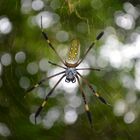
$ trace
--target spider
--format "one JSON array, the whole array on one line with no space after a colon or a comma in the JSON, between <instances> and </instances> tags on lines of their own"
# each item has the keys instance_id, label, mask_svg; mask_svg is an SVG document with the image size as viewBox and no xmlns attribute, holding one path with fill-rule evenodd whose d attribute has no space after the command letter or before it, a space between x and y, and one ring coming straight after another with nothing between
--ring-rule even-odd
<instances>
[{"instance_id":1,"label":"spider","mask_svg":"<svg viewBox=\"0 0 140 140\"><path fill-rule=\"evenodd\" d=\"M97 39L93 42L91 44L85 52L83 57L82 58L75 61L79 54L79 50L80 44L78 40L76 39L73 40L69 49L68 56L68 62L66 59L65 61L63 60L62 59L54 47L49 39L47 34L44 31L42 25L42 16L41 19L41 24L42 34L47 42L49 46L54 52L60 60L64 66L59 65L55 63L49 61L50 64L57 66L65 70L48 77L46 77L33 86L29 88L28 88L26 92L29 92L38 87L43 83L48 80L56 76L61 75L62 75L61 77L56 83L46 96L44 100L40 106L37 110L34 117L35 117L35 125L36 123L36 119L46 104L49 98L54 91L57 86L61 81L64 77L65 78L65 82L69 83L70 82L74 83L77 81L79 86L80 92L81 92L85 108L86 113L90 124L92 127L92 119L88 104L87 103L85 94L82 86L80 82L80 78L81 78L91 91L95 97L96 97L103 103L107 105L110 105L107 101L96 92L89 81L81 75L78 71L83 70L100 71L100 69L98 68L90 68L92 67L84 68L77 68L83 61L87 55L90 50L91 50L98 40L100 40L104 33L105 32L100 32L96 38Z\"/></svg>"}]
</instances>

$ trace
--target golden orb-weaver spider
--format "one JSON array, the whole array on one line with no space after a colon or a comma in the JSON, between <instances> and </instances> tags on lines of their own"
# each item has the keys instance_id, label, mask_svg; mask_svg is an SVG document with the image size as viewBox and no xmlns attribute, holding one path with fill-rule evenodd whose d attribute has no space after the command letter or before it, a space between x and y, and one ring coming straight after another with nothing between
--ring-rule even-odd
<instances>
[{"instance_id":1,"label":"golden orb-weaver spider","mask_svg":"<svg viewBox=\"0 0 140 140\"><path fill-rule=\"evenodd\" d=\"M33 90L33 89L38 87L44 82L56 76L63 74L61 78L58 80L54 86L49 92L46 96L40 107L37 110L35 114L35 122L36 124L36 119L45 105L46 105L47 101L52 93L53 93L58 84L59 84L64 77L66 78L65 81L65 82L69 83L70 82L75 83L77 79L77 81L79 85L80 91L82 95L83 100L85 105L85 110L87 114L88 119L91 126L92 126L92 119L86 99L84 91L80 82L79 76L83 81L89 88L94 95L96 97L103 103L107 105L110 105L107 101L96 92L92 86L88 81L88 80L83 77L78 71L81 70L93 70L100 71L100 69L96 68L90 68L92 67L84 68L77 68L83 61L87 55L88 53L93 47L99 39L103 36L104 32L99 33L99 34L96 38L96 39L89 47L84 54L84 55L81 60L78 58L79 53L80 45L79 41L76 39L73 40L70 47L68 54L68 60L63 61L54 47L51 43L47 35L44 31L42 25L42 16L41 19L41 24L42 34L46 40L49 46L54 52L58 57L64 66L59 65L55 63L49 61L50 64L60 67L64 69L64 71L57 73L51 76L47 77L43 79L33 86L28 89L27 88L27 92L29 92ZM77 60L76 60L77 58L79 59Z\"/></svg>"}]
</instances>

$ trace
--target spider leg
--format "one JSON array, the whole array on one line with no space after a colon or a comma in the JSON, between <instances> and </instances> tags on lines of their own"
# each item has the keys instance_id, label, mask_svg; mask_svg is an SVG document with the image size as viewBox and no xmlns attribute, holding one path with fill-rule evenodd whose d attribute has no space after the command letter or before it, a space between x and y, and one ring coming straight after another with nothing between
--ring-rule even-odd
<instances>
[{"instance_id":1,"label":"spider leg","mask_svg":"<svg viewBox=\"0 0 140 140\"><path fill-rule=\"evenodd\" d=\"M101 71L101 69L99 68L78 68L75 70L92 70L97 71Z\"/></svg>"},{"instance_id":2,"label":"spider leg","mask_svg":"<svg viewBox=\"0 0 140 140\"><path fill-rule=\"evenodd\" d=\"M48 99L49 99L50 96L53 92L57 86L60 82L66 75L64 74L57 82L47 95L41 105L37 110L35 114L35 125L36 123L36 119L37 117L40 113L43 108L46 104Z\"/></svg>"},{"instance_id":3,"label":"spider leg","mask_svg":"<svg viewBox=\"0 0 140 140\"><path fill-rule=\"evenodd\" d=\"M84 83L87 84L87 85L89 88L100 101L105 104L111 106L106 100L97 93L89 82L78 72L76 73L82 78Z\"/></svg>"},{"instance_id":4,"label":"spider leg","mask_svg":"<svg viewBox=\"0 0 140 140\"><path fill-rule=\"evenodd\" d=\"M82 87L80 83L79 77L77 75L76 77L80 88L81 94L82 92L82 96L85 106L85 108L87 115L91 128L92 128L92 119L91 114L89 110L89 107L87 103L85 94Z\"/></svg>"},{"instance_id":5,"label":"spider leg","mask_svg":"<svg viewBox=\"0 0 140 140\"><path fill-rule=\"evenodd\" d=\"M46 40L51 49L52 49L59 58L61 62L65 65L64 61L62 59L56 50L51 43L51 42L48 37L47 35L48 34L44 32L42 22L42 15L41 17L41 28L42 34Z\"/></svg>"},{"instance_id":6,"label":"spider leg","mask_svg":"<svg viewBox=\"0 0 140 140\"><path fill-rule=\"evenodd\" d=\"M56 66L60 67L64 69L66 69L66 67L64 67L55 63L54 63L50 61L48 61L48 63L53 65Z\"/></svg>"},{"instance_id":7,"label":"spider leg","mask_svg":"<svg viewBox=\"0 0 140 140\"><path fill-rule=\"evenodd\" d=\"M101 40L102 35L103 37L104 32L101 32L96 38L96 39L89 47L85 53L83 57L78 63L78 65L82 62L87 55L88 53L91 49L96 43L100 38Z\"/></svg>"},{"instance_id":8,"label":"spider leg","mask_svg":"<svg viewBox=\"0 0 140 140\"><path fill-rule=\"evenodd\" d=\"M60 72L51 76L47 77L43 79L33 86L27 89L26 92L27 93L38 87L44 82L47 80L51 79L52 78L61 74L65 73L65 71L61 71L63 72Z\"/></svg>"}]
</instances>

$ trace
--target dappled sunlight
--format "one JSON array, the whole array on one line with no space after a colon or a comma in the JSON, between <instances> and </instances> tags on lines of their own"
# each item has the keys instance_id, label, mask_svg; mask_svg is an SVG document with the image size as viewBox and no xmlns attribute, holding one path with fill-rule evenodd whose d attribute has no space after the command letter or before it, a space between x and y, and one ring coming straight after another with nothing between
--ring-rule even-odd
<instances>
[{"instance_id":1,"label":"dappled sunlight","mask_svg":"<svg viewBox=\"0 0 140 140\"><path fill-rule=\"evenodd\" d=\"M41 16L42 18L42 27L44 28L48 28L52 26L58 22L59 22L60 17L59 16L58 14L46 11L42 11L44 12L40 12L35 18L35 20L39 27L41 27Z\"/></svg>"},{"instance_id":2,"label":"dappled sunlight","mask_svg":"<svg viewBox=\"0 0 140 140\"><path fill-rule=\"evenodd\" d=\"M12 60L11 55L12 54L6 53L2 55L1 58L1 63L5 66L7 66L11 64L12 61L11 58Z\"/></svg>"},{"instance_id":3,"label":"dappled sunlight","mask_svg":"<svg viewBox=\"0 0 140 140\"><path fill-rule=\"evenodd\" d=\"M12 28L12 24L8 18L6 17L0 17L0 34L7 34L11 32Z\"/></svg>"},{"instance_id":4,"label":"dappled sunlight","mask_svg":"<svg viewBox=\"0 0 140 140\"><path fill-rule=\"evenodd\" d=\"M50 64L48 64L48 59L46 58L42 58L39 62L39 67L41 71L46 72L48 69Z\"/></svg>"},{"instance_id":5,"label":"dappled sunlight","mask_svg":"<svg viewBox=\"0 0 140 140\"><path fill-rule=\"evenodd\" d=\"M52 127L53 127L54 123L60 119L60 112L59 108L55 107L51 108L50 108L48 112L46 114L42 121L44 127L48 129Z\"/></svg>"},{"instance_id":6,"label":"dappled sunlight","mask_svg":"<svg viewBox=\"0 0 140 140\"><path fill-rule=\"evenodd\" d=\"M117 116L121 116L125 113L127 109L127 105L125 101L125 100L120 99L120 100L117 101L114 106L114 114Z\"/></svg>"},{"instance_id":7,"label":"dappled sunlight","mask_svg":"<svg viewBox=\"0 0 140 140\"><path fill-rule=\"evenodd\" d=\"M26 59L26 53L21 51L19 52L17 52L15 56L15 61L18 63L24 63Z\"/></svg>"},{"instance_id":8,"label":"dappled sunlight","mask_svg":"<svg viewBox=\"0 0 140 140\"><path fill-rule=\"evenodd\" d=\"M56 33L56 39L60 42L64 42L68 41L69 37L69 34L65 31L61 31L63 30L59 31Z\"/></svg>"},{"instance_id":9,"label":"dappled sunlight","mask_svg":"<svg viewBox=\"0 0 140 140\"><path fill-rule=\"evenodd\" d=\"M32 3L32 9L36 11L37 11L41 10L44 6L44 2L41 0L33 0Z\"/></svg>"},{"instance_id":10,"label":"dappled sunlight","mask_svg":"<svg viewBox=\"0 0 140 140\"><path fill-rule=\"evenodd\" d=\"M136 116L134 112L130 111L126 113L124 117L124 119L125 123L129 124L133 122L135 120Z\"/></svg>"},{"instance_id":11,"label":"dappled sunlight","mask_svg":"<svg viewBox=\"0 0 140 140\"><path fill-rule=\"evenodd\" d=\"M10 130L7 126L6 124L0 122L0 135L4 137L7 137L11 135L11 131Z\"/></svg>"},{"instance_id":12,"label":"dappled sunlight","mask_svg":"<svg viewBox=\"0 0 140 140\"><path fill-rule=\"evenodd\" d=\"M139 129L140 99L139 95L140 89L140 27L139 23L140 13L140 6L135 2L116 2L112 0L103 1L103 0L87 0L82 1L66 0L21 0L12 4L12 2L5 0L8 4L7 7L5 2L0 2L1 13L0 18L0 96L0 139L38 139L42 140L47 139L75 139L79 140L90 139L112 139L116 140L121 139L139 139ZM93 132L91 130L86 117L86 112L90 122L90 112L93 116ZM75 73L79 78L81 87L85 93L85 97L80 93L80 88ZM112 108L102 105L102 103L107 104L104 100L104 97L111 104ZM71 65L79 62L84 57L84 60L76 68ZM93 47L85 57L83 56L86 52L93 44ZM68 74L64 78L56 85L65 73ZM69 72L64 68L69 65ZM82 79L82 76L86 78L87 82ZM64 73L54 75L63 71ZM66 65L64 62L71 63ZM86 98L87 101L82 101ZM88 80L90 83L88 86Z\"/></svg>"},{"instance_id":13,"label":"dappled sunlight","mask_svg":"<svg viewBox=\"0 0 140 140\"><path fill-rule=\"evenodd\" d=\"M30 84L30 81L28 77L23 76L23 77L20 78L19 83L20 87L24 89L25 89L29 88Z\"/></svg>"},{"instance_id":14,"label":"dappled sunlight","mask_svg":"<svg viewBox=\"0 0 140 140\"><path fill-rule=\"evenodd\" d=\"M76 121L78 117L76 111L76 110L71 108L71 109L69 108L65 108L64 116L64 120L66 124L72 124Z\"/></svg>"},{"instance_id":15,"label":"dappled sunlight","mask_svg":"<svg viewBox=\"0 0 140 140\"><path fill-rule=\"evenodd\" d=\"M27 67L27 72L32 75L36 74L38 71L38 64L36 62L32 62L28 64Z\"/></svg>"}]
</instances>

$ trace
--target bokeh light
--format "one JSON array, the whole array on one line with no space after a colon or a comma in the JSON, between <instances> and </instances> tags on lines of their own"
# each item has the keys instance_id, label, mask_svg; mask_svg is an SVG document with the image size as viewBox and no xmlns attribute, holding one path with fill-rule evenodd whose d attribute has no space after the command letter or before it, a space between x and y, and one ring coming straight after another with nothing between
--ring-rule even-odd
<instances>
[{"instance_id":1,"label":"bokeh light","mask_svg":"<svg viewBox=\"0 0 140 140\"><path fill-rule=\"evenodd\" d=\"M41 0L33 0L32 2L32 6L33 10L37 11L41 10L44 6L44 2Z\"/></svg>"},{"instance_id":2,"label":"bokeh light","mask_svg":"<svg viewBox=\"0 0 140 140\"><path fill-rule=\"evenodd\" d=\"M68 41L69 37L68 33L65 31L60 31L56 33L56 38L59 42L63 42Z\"/></svg>"},{"instance_id":3,"label":"bokeh light","mask_svg":"<svg viewBox=\"0 0 140 140\"><path fill-rule=\"evenodd\" d=\"M123 75L121 76L120 74L121 81L124 87L128 88L129 89L134 89L134 79L129 75Z\"/></svg>"},{"instance_id":4,"label":"bokeh light","mask_svg":"<svg viewBox=\"0 0 140 140\"><path fill-rule=\"evenodd\" d=\"M127 103L132 104L136 102L137 101L137 97L135 92L129 92L128 94L127 92L126 99Z\"/></svg>"},{"instance_id":5,"label":"bokeh light","mask_svg":"<svg viewBox=\"0 0 140 140\"><path fill-rule=\"evenodd\" d=\"M6 17L0 17L0 34L7 34L11 32L12 28L12 24L8 18Z\"/></svg>"},{"instance_id":6,"label":"bokeh light","mask_svg":"<svg viewBox=\"0 0 140 140\"><path fill-rule=\"evenodd\" d=\"M138 9L135 7L129 2L125 2L123 6L125 11L129 14L132 15L136 20L138 18L140 14Z\"/></svg>"},{"instance_id":7,"label":"bokeh light","mask_svg":"<svg viewBox=\"0 0 140 140\"><path fill-rule=\"evenodd\" d=\"M39 67L41 71L46 72L49 68L49 64L47 59L46 58L42 58L39 62Z\"/></svg>"},{"instance_id":8,"label":"bokeh light","mask_svg":"<svg viewBox=\"0 0 140 140\"><path fill-rule=\"evenodd\" d=\"M58 120L60 116L60 110L56 107L54 107L50 109L49 110L44 118L42 122L43 122L43 126L48 129L52 127L54 123L54 122Z\"/></svg>"},{"instance_id":9,"label":"bokeh light","mask_svg":"<svg viewBox=\"0 0 140 140\"><path fill-rule=\"evenodd\" d=\"M131 64L131 60L135 58L139 58L140 50L139 46L140 44L140 36L138 33L136 36L135 41L130 44L124 44L118 40L118 37L114 34L109 34L107 38L104 45L101 47L100 54L106 61L110 62L111 66L113 66L115 68L125 68L131 66L129 67L133 66Z\"/></svg>"},{"instance_id":10,"label":"bokeh light","mask_svg":"<svg viewBox=\"0 0 140 140\"><path fill-rule=\"evenodd\" d=\"M6 124L0 122L0 135L4 137L7 137L11 135L11 131L10 130L7 126Z\"/></svg>"},{"instance_id":11,"label":"bokeh light","mask_svg":"<svg viewBox=\"0 0 140 140\"><path fill-rule=\"evenodd\" d=\"M38 64L36 62L32 62L27 65L27 70L29 74L33 75L37 73L38 71Z\"/></svg>"},{"instance_id":12,"label":"bokeh light","mask_svg":"<svg viewBox=\"0 0 140 140\"><path fill-rule=\"evenodd\" d=\"M17 52L15 56L15 59L17 63L24 63L26 59L26 56L25 52L21 51L19 52Z\"/></svg>"},{"instance_id":13,"label":"bokeh light","mask_svg":"<svg viewBox=\"0 0 140 140\"><path fill-rule=\"evenodd\" d=\"M75 109L65 109L64 120L66 124L72 124L76 121L78 117L77 113Z\"/></svg>"},{"instance_id":14,"label":"bokeh light","mask_svg":"<svg viewBox=\"0 0 140 140\"><path fill-rule=\"evenodd\" d=\"M133 122L134 121L136 116L135 116L134 112L130 111L126 113L124 117L124 119L125 123L129 124Z\"/></svg>"},{"instance_id":15,"label":"bokeh light","mask_svg":"<svg viewBox=\"0 0 140 140\"><path fill-rule=\"evenodd\" d=\"M50 4L50 7L54 9L55 10L59 8L60 8L61 5L60 0L52 0Z\"/></svg>"},{"instance_id":16,"label":"bokeh light","mask_svg":"<svg viewBox=\"0 0 140 140\"><path fill-rule=\"evenodd\" d=\"M59 16L58 14L46 11L42 11L44 12L40 12L36 17L36 22L40 28L41 26L41 16L42 18L42 24L43 28L48 28L59 22L60 17Z\"/></svg>"},{"instance_id":17,"label":"bokeh light","mask_svg":"<svg viewBox=\"0 0 140 140\"><path fill-rule=\"evenodd\" d=\"M20 78L19 83L20 87L24 89L25 89L29 88L30 84L30 81L28 77L23 76L23 77Z\"/></svg>"},{"instance_id":18,"label":"bokeh light","mask_svg":"<svg viewBox=\"0 0 140 140\"><path fill-rule=\"evenodd\" d=\"M11 54L7 53L6 53L2 55L1 58L1 63L5 66L6 66L10 65L12 61Z\"/></svg>"},{"instance_id":19,"label":"bokeh light","mask_svg":"<svg viewBox=\"0 0 140 140\"><path fill-rule=\"evenodd\" d=\"M32 7L32 1L30 0L21 0L21 11L23 14L27 14L31 11Z\"/></svg>"},{"instance_id":20,"label":"bokeh light","mask_svg":"<svg viewBox=\"0 0 140 140\"><path fill-rule=\"evenodd\" d=\"M33 92L33 94L34 96L39 98L44 99L46 95L45 89L42 87L38 87L35 91L37 92Z\"/></svg>"},{"instance_id":21,"label":"bokeh light","mask_svg":"<svg viewBox=\"0 0 140 140\"><path fill-rule=\"evenodd\" d=\"M127 106L125 100L120 99L120 100L117 101L114 106L114 114L117 116L122 116L125 112L127 108Z\"/></svg>"},{"instance_id":22,"label":"bokeh light","mask_svg":"<svg viewBox=\"0 0 140 140\"><path fill-rule=\"evenodd\" d=\"M70 97L68 97L69 102L69 106L73 107L74 108L78 108L82 103L82 102L81 98L75 95L74 95Z\"/></svg>"},{"instance_id":23,"label":"bokeh light","mask_svg":"<svg viewBox=\"0 0 140 140\"><path fill-rule=\"evenodd\" d=\"M132 16L128 14L122 13L116 13L115 20L117 25L127 30L133 29L135 25L135 22Z\"/></svg>"},{"instance_id":24,"label":"bokeh light","mask_svg":"<svg viewBox=\"0 0 140 140\"><path fill-rule=\"evenodd\" d=\"M102 8L103 5L102 0L92 0L91 2L91 6L95 9L97 10L101 8Z\"/></svg>"}]
</instances>

